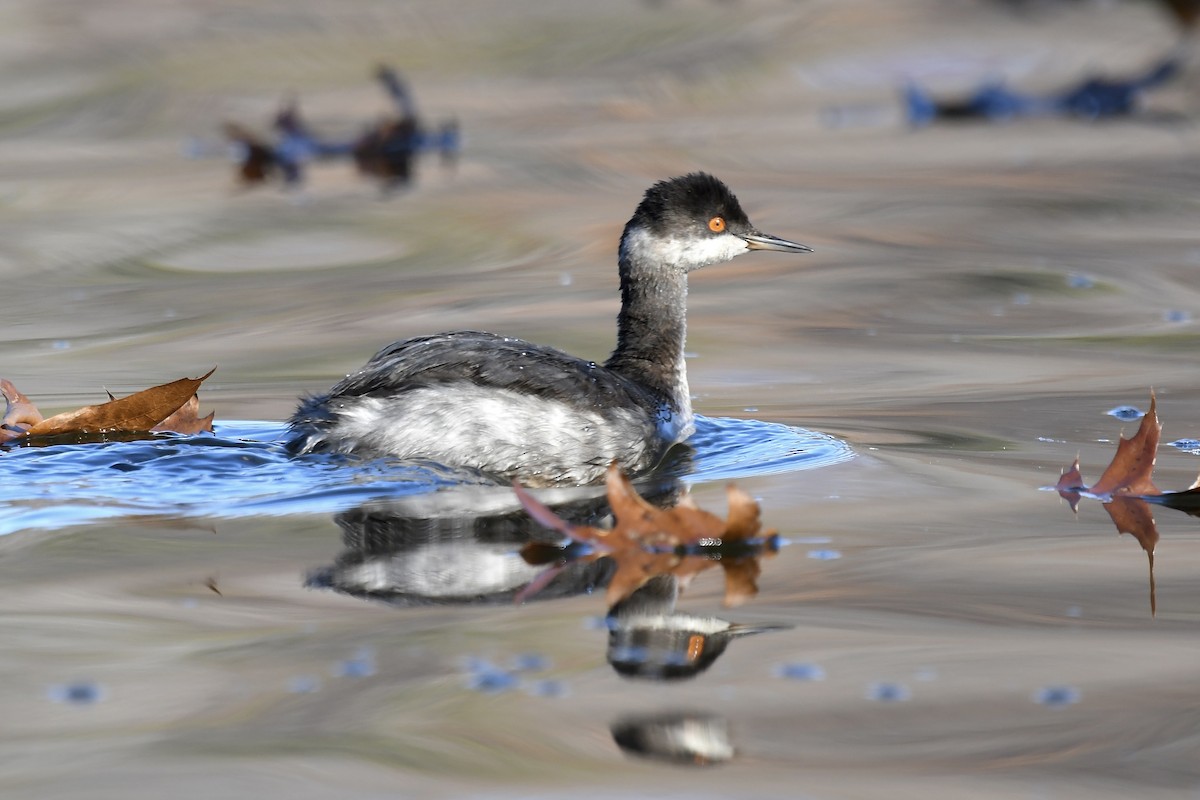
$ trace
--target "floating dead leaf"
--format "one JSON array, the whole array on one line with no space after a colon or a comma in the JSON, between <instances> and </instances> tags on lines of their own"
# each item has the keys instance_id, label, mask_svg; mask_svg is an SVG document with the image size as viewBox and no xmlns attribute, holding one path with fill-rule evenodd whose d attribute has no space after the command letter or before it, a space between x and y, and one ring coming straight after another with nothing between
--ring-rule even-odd
<instances>
[{"instance_id":1,"label":"floating dead leaf","mask_svg":"<svg viewBox=\"0 0 1200 800\"><path fill-rule=\"evenodd\" d=\"M1086 490L1083 484L1080 468L1079 456L1077 455L1071 467L1063 472L1055 487L1060 496L1067 501L1072 511L1077 512L1081 496L1080 492Z\"/></svg>"},{"instance_id":2,"label":"floating dead leaf","mask_svg":"<svg viewBox=\"0 0 1200 800\"><path fill-rule=\"evenodd\" d=\"M1151 481L1162 427L1157 417L1155 396L1152 391L1149 409L1143 417L1135 435L1129 439L1121 438L1112 462L1089 491L1093 494L1102 496L1120 493L1132 495L1156 495L1160 493Z\"/></svg>"},{"instance_id":3,"label":"floating dead leaf","mask_svg":"<svg viewBox=\"0 0 1200 800\"><path fill-rule=\"evenodd\" d=\"M241 124L230 121L221 125L224 136L239 147L237 170L241 185L247 188L277 179L286 186L293 187L303 184L307 164L314 160L353 160L360 174L379 180L386 192L402 187L412 181L417 156L429 152L439 153L443 167L456 165L460 139L458 121L451 119L430 128L418 117L414 100L407 84L395 70L382 65L375 74L394 104L394 111L383 118L369 124L361 135L350 138L321 136L308 125L300 113L298 99L294 96L286 98L272 125L275 135L261 135Z\"/></svg>"},{"instance_id":4,"label":"floating dead leaf","mask_svg":"<svg viewBox=\"0 0 1200 800\"><path fill-rule=\"evenodd\" d=\"M720 565L726 572L726 605L737 605L757 593L756 579L761 569L757 559L775 553L775 531L761 531L759 504L735 486L728 486L729 517L724 520L686 501L665 510L654 506L639 495L628 478L614 464L607 473L606 488L615 523L611 530L575 525L563 520L519 485L513 486L523 507L538 523L596 551L584 558L609 557L617 564L607 590L610 606L633 593L649 579L662 574L676 575L682 582L707 569ZM535 580L517 599L527 599L547 584L557 568ZM545 545L531 545L523 552L532 563L546 563Z\"/></svg>"},{"instance_id":5,"label":"floating dead leaf","mask_svg":"<svg viewBox=\"0 0 1200 800\"><path fill-rule=\"evenodd\" d=\"M634 544L644 549L667 550L693 545L720 546L762 535L769 536L773 531L761 535L758 506L751 498L731 484L728 490L730 512L728 522L686 501L665 510L652 505L639 495L628 478L615 465L610 467L606 476L607 495L616 523L612 530L573 525L561 519L518 484L514 488L526 511L543 526L559 532L576 541L607 547L618 547L626 543Z\"/></svg>"},{"instance_id":6,"label":"floating dead leaf","mask_svg":"<svg viewBox=\"0 0 1200 800\"><path fill-rule=\"evenodd\" d=\"M193 394L187 401L168 417L150 429L156 432L173 432L190 435L205 432L213 432L213 423L216 412L211 412L204 418L199 417L199 402L198 395Z\"/></svg>"},{"instance_id":7,"label":"floating dead leaf","mask_svg":"<svg viewBox=\"0 0 1200 800\"><path fill-rule=\"evenodd\" d=\"M1155 395L1152 391L1150 405L1133 437L1119 440L1116 454L1097 482L1090 487L1085 486L1081 475L1078 455L1070 468L1064 471L1054 488L1071 503L1074 511L1077 506L1079 492L1086 492L1104 499L1119 495L1150 497L1158 498L1162 494L1151 480L1155 464L1162 426L1157 416Z\"/></svg>"},{"instance_id":8,"label":"floating dead leaf","mask_svg":"<svg viewBox=\"0 0 1200 800\"><path fill-rule=\"evenodd\" d=\"M198 417L198 398L195 390L214 372L215 368L199 378L185 378L150 388L126 397L46 418L42 416L36 406L8 380L0 380L0 390L6 402L6 412L0 426L0 443L28 438L121 433L142 433L152 431L173 431L183 433L212 431L213 413L203 418Z\"/></svg>"},{"instance_id":9,"label":"floating dead leaf","mask_svg":"<svg viewBox=\"0 0 1200 800\"><path fill-rule=\"evenodd\" d=\"M43 416L34 404L7 379L0 379L0 391L3 395L6 402L6 411L0 425L0 442L23 436L29 428L43 421Z\"/></svg>"},{"instance_id":10,"label":"floating dead leaf","mask_svg":"<svg viewBox=\"0 0 1200 800\"><path fill-rule=\"evenodd\" d=\"M238 173L244 185L262 184L279 169L273 147L244 126L234 122L227 122L222 125L222 129L228 139L242 146L243 151L241 160L238 165Z\"/></svg>"},{"instance_id":11,"label":"floating dead leaf","mask_svg":"<svg viewBox=\"0 0 1200 800\"><path fill-rule=\"evenodd\" d=\"M27 436L56 436L70 434L89 434L122 431L128 432L149 431L168 418L194 395L199 385L215 371L215 368L199 378L184 378L144 390L103 404L90 406L51 417L29 428Z\"/></svg>"}]
</instances>

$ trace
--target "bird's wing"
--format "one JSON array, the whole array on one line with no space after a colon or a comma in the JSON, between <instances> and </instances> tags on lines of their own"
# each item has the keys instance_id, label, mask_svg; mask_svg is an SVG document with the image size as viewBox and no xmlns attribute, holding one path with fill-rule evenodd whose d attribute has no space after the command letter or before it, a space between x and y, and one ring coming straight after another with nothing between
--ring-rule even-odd
<instances>
[{"instance_id":1,"label":"bird's wing","mask_svg":"<svg viewBox=\"0 0 1200 800\"><path fill-rule=\"evenodd\" d=\"M643 390L607 369L552 348L484 332L460 331L416 338L393 343L376 354L357 372L348 376L330 390L329 397L396 395L415 388L464 382L474 386L513 390L524 394L598 407L630 405Z\"/></svg>"}]
</instances>

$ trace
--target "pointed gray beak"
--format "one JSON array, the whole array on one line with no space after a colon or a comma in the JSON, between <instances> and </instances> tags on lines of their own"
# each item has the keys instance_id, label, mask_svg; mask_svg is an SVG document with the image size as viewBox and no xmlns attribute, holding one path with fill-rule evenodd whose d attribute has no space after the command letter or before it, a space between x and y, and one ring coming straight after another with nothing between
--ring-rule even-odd
<instances>
[{"instance_id":1,"label":"pointed gray beak","mask_svg":"<svg viewBox=\"0 0 1200 800\"><path fill-rule=\"evenodd\" d=\"M738 234L746 243L748 249L755 250L767 250L791 253L801 253L812 252L812 248L805 245L755 231L750 233Z\"/></svg>"}]
</instances>

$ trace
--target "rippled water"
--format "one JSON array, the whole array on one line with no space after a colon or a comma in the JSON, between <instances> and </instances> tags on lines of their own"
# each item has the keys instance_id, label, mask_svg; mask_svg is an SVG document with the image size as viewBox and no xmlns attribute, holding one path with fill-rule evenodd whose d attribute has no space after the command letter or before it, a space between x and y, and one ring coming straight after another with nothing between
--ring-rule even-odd
<instances>
[{"instance_id":1,"label":"rippled water","mask_svg":"<svg viewBox=\"0 0 1200 800\"><path fill-rule=\"evenodd\" d=\"M950 100L989 80L1041 95L1094 74L1136 74L1180 42L1162 3L836 2L420 3L175 0L9 1L0 24L0 270L5 276L0 372L51 412L220 366L200 396L217 415L219 435L0 452L0 797L10 798L446 798L679 797L1169 800L1198 794L1195 676L1200 636L1200 529L1196 518L1159 505L1129 508L1042 492L1077 455L1092 482L1137 423L1106 412L1146 408L1153 387L1164 428L1154 484L1180 490L1195 480L1200 422L1197 190L1200 175L1195 68L1132 117L1100 124L1054 119L907 128L898 99L906 79ZM700 508L723 515L729 479L760 502L763 526L791 544L747 560L674 551L618 565L584 552L523 604L526 586L565 565L555 549L535 565L517 554L534 532L507 487L461 487L440 470L284 456L277 422L291 412L296 395L324 388L391 339L469 327L522 337L597 360L611 349L618 288L613 261L621 226L650 182L701 168L726 179L760 228L813 246L803 258L755 253L690 277L687 371L701 422L683 478L640 487L673 500L684 483ZM344 162L313 164L304 188L236 192L224 158L181 158L185 141L222 153L218 126L233 119L266 136L282 98L293 91L309 124L337 138L360 130L390 106L369 75L377 59L394 60L429 119L459 118L464 139L457 172L421 160L411 187L386 198ZM667 564L675 578L615 608L606 590L620 565L639 582ZM571 507L590 523L604 521L594 495Z\"/></svg>"},{"instance_id":2,"label":"rippled water","mask_svg":"<svg viewBox=\"0 0 1200 800\"><path fill-rule=\"evenodd\" d=\"M453 489L462 477L434 466L412 466L385 460L358 462L334 456L289 457L282 445L286 428L282 424L257 421L219 422L215 435L178 436L165 435L143 440L12 448L4 454L7 480L0 484L0 534L31 528L56 528L127 515L222 517L336 512L372 500L407 498ZM852 457L850 447L832 436L789 426L752 420L698 417L686 471L678 476L690 484L820 468ZM493 492L516 506L508 487Z\"/></svg>"}]
</instances>

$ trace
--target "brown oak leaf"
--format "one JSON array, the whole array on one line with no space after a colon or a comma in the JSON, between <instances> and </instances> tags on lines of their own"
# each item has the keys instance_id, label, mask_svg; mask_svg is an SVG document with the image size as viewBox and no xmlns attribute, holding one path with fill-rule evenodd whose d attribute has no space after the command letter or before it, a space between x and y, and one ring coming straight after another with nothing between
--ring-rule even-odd
<instances>
[{"instance_id":1,"label":"brown oak leaf","mask_svg":"<svg viewBox=\"0 0 1200 800\"><path fill-rule=\"evenodd\" d=\"M726 521L697 507L688 499L671 508L661 509L644 500L614 464L606 475L607 495L615 520L611 530L569 524L517 484L513 487L524 508L539 524L598 551L584 558L610 557L617 564L607 591L609 606L633 593L654 575L671 574L684 581L719 564L726 572L725 605L737 605L756 594L761 556L774 554L774 530L762 532L759 506L750 496L731 484L727 489L729 511ZM538 592L560 568L552 568L517 597L520 601ZM545 545L532 544L523 552L533 563L545 563Z\"/></svg>"},{"instance_id":2,"label":"brown oak leaf","mask_svg":"<svg viewBox=\"0 0 1200 800\"><path fill-rule=\"evenodd\" d=\"M199 378L184 378L144 390L126 397L64 413L43 420L31 426L24 435L28 437L105 433L120 431L129 432L150 431L172 415L194 396L199 385L215 371L215 368Z\"/></svg>"},{"instance_id":3,"label":"brown oak leaf","mask_svg":"<svg viewBox=\"0 0 1200 800\"><path fill-rule=\"evenodd\" d=\"M187 401L168 417L153 427L151 431L160 432L168 431L184 434L198 434L204 432L213 432L213 424L216 412L211 412L204 418L199 417L199 400L197 394L193 394Z\"/></svg>"},{"instance_id":4,"label":"brown oak leaf","mask_svg":"<svg viewBox=\"0 0 1200 800\"><path fill-rule=\"evenodd\" d=\"M1162 426L1157 417L1155 396L1152 391L1149 409L1143 417L1137 432L1129 439L1121 438L1113 459L1100 478L1088 491L1093 494L1103 496L1118 494L1139 495L1154 495L1161 494L1150 479L1154 468Z\"/></svg>"},{"instance_id":5,"label":"brown oak leaf","mask_svg":"<svg viewBox=\"0 0 1200 800\"><path fill-rule=\"evenodd\" d=\"M42 422L43 416L34 404L7 379L0 379L0 391L6 402L6 411L0 425L0 442L24 436L27 430L32 426Z\"/></svg>"},{"instance_id":6,"label":"brown oak leaf","mask_svg":"<svg viewBox=\"0 0 1200 800\"><path fill-rule=\"evenodd\" d=\"M1054 487L1061 497L1067 501L1072 511L1077 512L1081 496L1080 491L1086 491L1080 470L1079 456L1077 455L1071 467L1063 471L1058 482Z\"/></svg>"}]
</instances>

